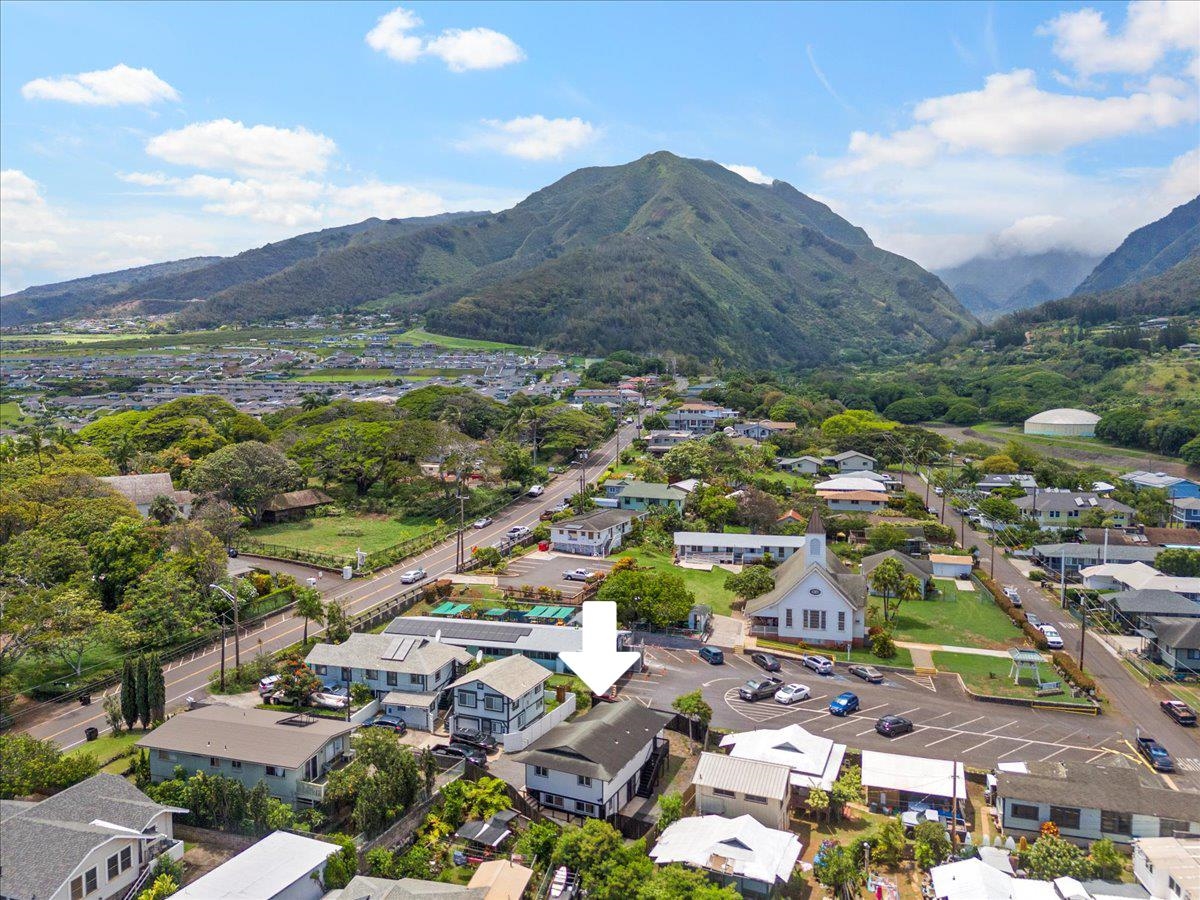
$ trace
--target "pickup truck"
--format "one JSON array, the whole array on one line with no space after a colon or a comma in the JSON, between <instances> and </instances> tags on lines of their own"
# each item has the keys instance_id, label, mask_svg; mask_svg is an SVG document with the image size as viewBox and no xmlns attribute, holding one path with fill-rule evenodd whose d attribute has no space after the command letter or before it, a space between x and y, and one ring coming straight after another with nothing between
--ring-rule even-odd
<instances>
[{"instance_id":1,"label":"pickup truck","mask_svg":"<svg viewBox=\"0 0 1200 900\"><path fill-rule=\"evenodd\" d=\"M1147 736L1138 736L1135 742L1136 749L1147 761L1156 772L1173 772L1175 769L1173 761L1168 751L1158 742L1154 738Z\"/></svg>"},{"instance_id":2,"label":"pickup truck","mask_svg":"<svg viewBox=\"0 0 1200 900\"><path fill-rule=\"evenodd\" d=\"M1193 727L1197 725L1196 713L1186 704L1178 700L1164 700L1159 703L1162 711L1180 725Z\"/></svg>"},{"instance_id":3,"label":"pickup truck","mask_svg":"<svg viewBox=\"0 0 1200 900\"><path fill-rule=\"evenodd\" d=\"M561 576L563 580L570 581L587 581L599 574L594 570L582 568L564 571Z\"/></svg>"}]
</instances>

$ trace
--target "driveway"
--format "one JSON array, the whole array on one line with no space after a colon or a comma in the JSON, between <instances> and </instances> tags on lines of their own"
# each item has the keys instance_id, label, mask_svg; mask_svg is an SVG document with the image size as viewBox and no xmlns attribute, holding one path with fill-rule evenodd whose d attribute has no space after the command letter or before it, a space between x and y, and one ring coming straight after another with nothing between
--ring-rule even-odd
<instances>
[{"instance_id":1,"label":"driveway","mask_svg":"<svg viewBox=\"0 0 1200 900\"><path fill-rule=\"evenodd\" d=\"M565 597L573 597L582 591L584 582L566 580L561 576L564 571L580 568L606 573L615 565L615 559L600 559L548 552L544 553L536 552L510 561L505 573L498 578L500 586L512 588L531 586L536 589L543 586L562 591Z\"/></svg>"}]
</instances>

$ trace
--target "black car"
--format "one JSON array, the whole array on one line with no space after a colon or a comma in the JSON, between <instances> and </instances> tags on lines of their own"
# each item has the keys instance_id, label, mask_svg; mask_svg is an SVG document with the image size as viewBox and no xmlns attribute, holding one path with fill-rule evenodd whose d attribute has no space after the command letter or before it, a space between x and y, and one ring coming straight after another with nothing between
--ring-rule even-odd
<instances>
[{"instance_id":1,"label":"black car","mask_svg":"<svg viewBox=\"0 0 1200 900\"><path fill-rule=\"evenodd\" d=\"M435 745L431 750L435 758L447 768L464 759L480 767L485 767L487 763L486 754L478 748L459 743Z\"/></svg>"},{"instance_id":2,"label":"black car","mask_svg":"<svg viewBox=\"0 0 1200 900\"><path fill-rule=\"evenodd\" d=\"M461 728L454 730L451 734L451 742L477 748L487 753L497 750L497 741L490 735L475 729Z\"/></svg>"},{"instance_id":3,"label":"black car","mask_svg":"<svg viewBox=\"0 0 1200 900\"><path fill-rule=\"evenodd\" d=\"M743 701L752 702L762 699L771 699L783 683L780 678L769 677L764 678L752 679L739 689L739 696Z\"/></svg>"},{"instance_id":4,"label":"black car","mask_svg":"<svg viewBox=\"0 0 1200 900\"><path fill-rule=\"evenodd\" d=\"M407 731L407 727L405 722L397 717L386 715L379 715L366 723L366 727L381 727L392 731L400 735L404 735Z\"/></svg>"},{"instance_id":5,"label":"black car","mask_svg":"<svg viewBox=\"0 0 1200 900\"><path fill-rule=\"evenodd\" d=\"M781 663L778 658L769 653L757 652L751 655L751 660L756 664L768 672L777 672L781 670Z\"/></svg>"},{"instance_id":6,"label":"black car","mask_svg":"<svg viewBox=\"0 0 1200 900\"><path fill-rule=\"evenodd\" d=\"M876 732L886 737L895 737L913 731L914 725L912 721L904 717L892 715L881 716L876 722L875 727Z\"/></svg>"}]
</instances>

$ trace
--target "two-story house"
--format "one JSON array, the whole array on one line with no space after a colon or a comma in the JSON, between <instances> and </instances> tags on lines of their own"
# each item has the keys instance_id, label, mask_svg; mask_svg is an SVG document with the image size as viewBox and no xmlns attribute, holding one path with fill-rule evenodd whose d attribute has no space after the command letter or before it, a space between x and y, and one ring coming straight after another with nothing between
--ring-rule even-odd
<instances>
[{"instance_id":1,"label":"two-story house","mask_svg":"<svg viewBox=\"0 0 1200 900\"><path fill-rule=\"evenodd\" d=\"M691 783L695 788L696 811L700 815L717 815L729 818L748 815L769 828L787 829L792 792L790 786L791 771L786 765L709 752L702 752Z\"/></svg>"},{"instance_id":2,"label":"two-story house","mask_svg":"<svg viewBox=\"0 0 1200 900\"><path fill-rule=\"evenodd\" d=\"M618 507L623 510L646 511L667 509L682 513L687 494L684 490L667 484L636 481L630 481L617 494Z\"/></svg>"},{"instance_id":3,"label":"two-story house","mask_svg":"<svg viewBox=\"0 0 1200 900\"><path fill-rule=\"evenodd\" d=\"M450 685L453 695L452 729L472 729L492 734L519 732L545 714L545 685L551 674L548 669L521 655L514 655L489 662L479 668L464 675Z\"/></svg>"},{"instance_id":4,"label":"two-story house","mask_svg":"<svg viewBox=\"0 0 1200 900\"><path fill-rule=\"evenodd\" d=\"M857 451L847 451L824 457L824 464L836 466L839 471L843 472L874 471L878 463L875 458Z\"/></svg>"},{"instance_id":5,"label":"two-story house","mask_svg":"<svg viewBox=\"0 0 1200 900\"><path fill-rule=\"evenodd\" d=\"M595 557L603 557L620 548L623 536L631 531L633 521L645 514L630 509L600 509L551 524L550 533L551 544L556 552Z\"/></svg>"},{"instance_id":6,"label":"two-story house","mask_svg":"<svg viewBox=\"0 0 1200 900\"><path fill-rule=\"evenodd\" d=\"M558 810L586 817L608 819L615 815L636 796L653 796L670 750L663 733L673 714L646 708L633 700L598 704L580 718L557 725L523 751L512 756L513 760L525 766L525 791L531 800L550 811Z\"/></svg>"},{"instance_id":7,"label":"two-story house","mask_svg":"<svg viewBox=\"0 0 1200 900\"><path fill-rule=\"evenodd\" d=\"M177 860L183 855L183 843L173 839L173 816L188 810L157 804L124 778L101 772L46 799L36 802L0 800L0 895L7 900L95 900L125 896L162 854Z\"/></svg>"},{"instance_id":8,"label":"two-story house","mask_svg":"<svg viewBox=\"0 0 1200 900\"><path fill-rule=\"evenodd\" d=\"M1021 488L1027 493L1038 489L1038 485L1034 475L1017 473L1015 474L987 474L976 482L976 489L979 493L990 494L997 489L1015 487Z\"/></svg>"},{"instance_id":9,"label":"two-story house","mask_svg":"<svg viewBox=\"0 0 1200 900\"><path fill-rule=\"evenodd\" d=\"M734 428L737 434L761 442L782 434L786 434L795 431L797 427L796 423L777 421L764 420L736 424Z\"/></svg>"},{"instance_id":10,"label":"two-story house","mask_svg":"<svg viewBox=\"0 0 1200 900\"><path fill-rule=\"evenodd\" d=\"M716 430L717 424L723 421L736 418L738 414L735 410L700 401L684 402L680 407L665 414L668 428L673 431L686 431L696 434L709 434Z\"/></svg>"},{"instance_id":11,"label":"two-story house","mask_svg":"<svg viewBox=\"0 0 1200 900\"><path fill-rule=\"evenodd\" d=\"M322 801L327 774L346 760L350 733L356 726L350 722L304 714L213 705L185 712L170 718L136 743L147 750L152 781L156 783L173 778L177 765L190 775L200 772L232 778L251 788L264 781L273 797L295 805L310 805Z\"/></svg>"},{"instance_id":12,"label":"two-story house","mask_svg":"<svg viewBox=\"0 0 1200 900\"><path fill-rule=\"evenodd\" d=\"M354 633L342 644L315 644L306 658L306 663L325 684L347 686L356 682L366 684L382 703L386 712L402 719L409 727L425 730L432 730L441 693L456 678L457 667L470 662L470 655L460 647L422 637Z\"/></svg>"},{"instance_id":13,"label":"two-story house","mask_svg":"<svg viewBox=\"0 0 1200 900\"><path fill-rule=\"evenodd\" d=\"M1054 489L1036 490L1013 501L1020 511L1044 529L1077 529L1096 511L1115 527L1123 527L1132 523L1134 510L1127 505L1092 492L1078 492Z\"/></svg>"},{"instance_id":14,"label":"two-story house","mask_svg":"<svg viewBox=\"0 0 1200 900\"><path fill-rule=\"evenodd\" d=\"M664 454L673 447L691 440L696 439L696 434L690 431L659 429L649 431L645 438L647 445L647 451L656 456Z\"/></svg>"},{"instance_id":15,"label":"two-story house","mask_svg":"<svg viewBox=\"0 0 1200 900\"><path fill-rule=\"evenodd\" d=\"M853 575L828 548L825 528L818 510L814 508L806 530L804 547L774 571L776 585L774 589L746 604L745 613L751 622L751 634L783 640L821 646L843 647L849 644L860 646L866 634L865 613L868 593L866 579L860 575Z\"/></svg>"},{"instance_id":16,"label":"two-story house","mask_svg":"<svg viewBox=\"0 0 1200 900\"><path fill-rule=\"evenodd\" d=\"M1200 529L1200 498L1187 497L1171 500L1172 520L1179 523L1188 528Z\"/></svg>"}]
</instances>

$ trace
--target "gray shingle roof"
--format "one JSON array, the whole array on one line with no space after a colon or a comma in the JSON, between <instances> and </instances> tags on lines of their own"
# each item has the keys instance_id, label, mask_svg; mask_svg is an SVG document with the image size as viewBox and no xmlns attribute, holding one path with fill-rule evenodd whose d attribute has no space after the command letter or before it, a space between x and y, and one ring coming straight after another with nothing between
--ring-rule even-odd
<instances>
[{"instance_id":1,"label":"gray shingle roof","mask_svg":"<svg viewBox=\"0 0 1200 900\"><path fill-rule=\"evenodd\" d=\"M1038 556L1058 558L1064 556L1070 558L1088 560L1098 562L1105 557L1109 562L1126 561L1138 561L1153 562L1162 548L1142 546L1109 546L1106 551L1102 544L1068 543L1034 545L1033 550Z\"/></svg>"},{"instance_id":2,"label":"gray shingle roof","mask_svg":"<svg viewBox=\"0 0 1200 900\"><path fill-rule=\"evenodd\" d=\"M598 704L582 718L557 725L522 752L512 756L515 761L527 765L543 766L552 770L609 781L643 749L673 718L673 714L649 709L634 701Z\"/></svg>"},{"instance_id":3,"label":"gray shingle roof","mask_svg":"<svg viewBox=\"0 0 1200 900\"><path fill-rule=\"evenodd\" d=\"M862 573L864 577L869 575L878 565L886 559L894 559L899 562L905 571L921 579L929 579L932 575L933 570L932 563L924 559L915 559L907 555L893 549L862 558Z\"/></svg>"},{"instance_id":4,"label":"gray shingle roof","mask_svg":"<svg viewBox=\"0 0 1200 900\"><path fill-rule=\"evenodd\" d=\"M39 803L3 803L3 838L0 842L0 870L3 874L4 896L18 898L31 897L48 898L55 894L87 854L125 829L141 833L154 817L167 810L186 812L156 803L123 778L108 773L99 773Z\"/></svg>"},{"instance_id":5,"label":"gray shingle roof","mask_svg":"<svg viewBox=\"0 0 1200 900\"><path fill-rule=\"evenodd\" d=\"M475 670L464 675L448 687L452 689L476 682L481 682L501 694L511 699L517 699L540 684L544 683L551 675L548 669L522 655L514 655L490 662Z\"/></svg>"},{"instance_id":6,"label":"gray shingle roof","mask_svg":"<svg viewBox=\"0 0 1200 900\"><path fill-rule=\"evenodd\" d=\"M392 634L367 634L355 633L346 641L340 644L315 644L306 657L306 662L310 667L314 665L369 669L406 674L431 675L452 661L465 665L470 659L470 655L459 647L423 639L407 640Z\"/></svg>"},{"instance_id":7,"label":"gray shingle roof","mask_svg":"<svg viewBox=\"0 0 1200 900\"><path fill-rule=\"evenodd\" d=\"M325 900L416 900L420 898L453 897L459 900L484 900L488 892L488 888L473 888L445 883L413 879L394 880L357 875L341 891L326 895Z\"/></svg>"},{"instance_id":8,"label":"gray shingle roof","mask_svg":"<svg viewBox=\"0 0 1200 900\"><path fill-rule=\"evenodd\" d=\"M1200 649L1200 619L1169 616L1154 616L1146 618L1145 625L1153 630L1158 639L1159 643L1177 649Z\"/></svg>"},{"instance_id":9,"label":"gray shingle roof","mask_svg":"<svg viewBox=\"0 0 1200 900\"><path fill-rule=\"evenodd\" d=\"M633 481L625 486L618 496L623 497L674 500L682 501L686 496L686 492L667 484Z\"/></svg>"},{"instance_id":10,"label":"gray shingle roof","mask_svg":"<svg viewBox=\"0 0 1200 900\"><path fill-rule=\"evenodd\" d=\"M1200 604L1168 590L1149 589L1123 591L1109 595L1105 598L1122 612L1138 614L1183 615L1200 616Z\"/></svg>"},{"instance_id":11,"label":"gray shingle roof","mask_svg":"<svg viewBox=\"0 0 1200 900\"><path fill-rule=\"evenodd\" d=\"M1051 511L1065 512L1074 511L1082 513L1090 509L1097 508L1107 512L1118 512L1128 514L1133 512L1132 508L1124 504L1099 495L1093 492L1054 491L1046 490L1016 498L1013 502L1021 511L1030 512L1036 509L1039 515Z\"/></svg>"},{"instance_id":12,"label":"gray shingle roof","mask_svg":"<svg viewBox=\"0 0 1200 900\"><path fill-rule=\"evenodd\" d=\"M1029 773L997 772L997 791L999 797L1022 801L1149 815L1195 822L1200 820L1200 794L1190 791L1177 791L1166 788L1157 776L1140 767L1120 766L1099 766L1080 763L1028 763Z\"/></svg>"},{"instance_id":13,"label":"gray shingle roof","mask_svg":"<svg viewBox=\"0 0 1200 900\"><path fill-rule=\"evenodd\" d=\"M611 527L623 524L638 516L636 512L629 510L603 508L551 524L553 529L565 529L602 531Z\"/></svg>"}]
</instances>

